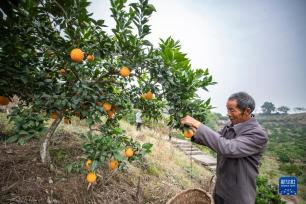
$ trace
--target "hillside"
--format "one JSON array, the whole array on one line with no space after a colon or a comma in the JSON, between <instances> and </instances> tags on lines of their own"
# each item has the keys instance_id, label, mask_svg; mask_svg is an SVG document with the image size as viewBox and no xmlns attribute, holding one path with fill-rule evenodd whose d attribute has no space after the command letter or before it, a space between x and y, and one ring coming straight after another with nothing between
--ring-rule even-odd
<instances>
[{"instance_id":1,"label":"hillside","mask_svg":"<svg viewBox=\"0 0 306 204\"><path fill-rule=\"evenodd\" d=\"M212 176L211 172L203 167L193 162L191 163L187 156L179 150L174 147L171 143L164 139L165 132L163 128L154 130L145 128L140 132L135 131L135 127L125 122L121 122L121 126L127 131L127 135L131 136L141 142L149 142L153 144L153 152L146 156L144 160L130 164L127 169L121 172L112 172L106 167L98 172L98 177L97 182L94 186L87 189L87 184L85 179L85 175L75 172L68 173L65 168L70 164L81 159L82 153L80 147L82 140L79 136L83 132L87 131L86 126L81 124L77 120L73 120L71 125L65 125L62 123L56 132L51 144L51 155L53 163L51 168L46 167L40 162L39 153L39 141L32 141L24 145L10 144L6 144L2 141L0 145L0 174L2 175L0 181L0 203L102 203L164 203L176 194L182 190L190 188L202 188L209 191L209 183ZM2 114L1 123L5 119Z\"/></svg>"},{"instance_id":2,"label":"hillside","mask_svg":"<svg viewBox=\"0 0 306 204\"><path fill-rule=\"evenodd\" d=\"M6 114L0 113L0 133L1 137L0 152L0 174L3 175L0 180L0 203L17 203L23 201L30 203L36 202L41 203L89 203L164 203L181 190L197 187L209 191L212 172L193 162L191 163L188 157L169 142L166 136L169 130L162 124L156 124L149 128L144 127L140 132L135 130L135 126L122 122L121 127L127 131L127 135L143 143L148 142L153 144L153 151L141 161L131 163L125 171L112 172L106 167L98 171L97 183L88 189L84 174L74 171L69 173L66 168L74 162L83 160L80 145L83 141L81 134L89 130L84 121L73 119L71 125L65 125L61 123L52 140L51 147L52 164L51 168L42 165L39 156L39 140L33 140L25 145L7 144L2 140L12 126L7 123ZM289 197L285 199L294 203L305 203L305 165L305 128L306 114L287 115L257 116L258 120L267 131L269 135L268 147L263 158L260 174L268 178L270 183L278 185L278 177L286 175L297 175L299 182L299 194L298 198ZM205 154L212 154L206 147L198 146ZM209 124L216 127L216 123L210 120Z\"/></svg>"},{"instance_id":3,"label":"hillside","mask_svg":"<svg viewBox=\"0 0 306 204\"><path fill-rule=\"evenodd\" d=\"M297 203L306 203L306 130L306 113L299 113L301 114L277 115L260 115L256 116L260 124L265 128L268 133L269 139L267 150L264 156L263 164L261 169L261 173L267 175L272 183L278 184L278 178L281 176L297 176L298 180L298 196Z\"/></svg>"}]
</instances>

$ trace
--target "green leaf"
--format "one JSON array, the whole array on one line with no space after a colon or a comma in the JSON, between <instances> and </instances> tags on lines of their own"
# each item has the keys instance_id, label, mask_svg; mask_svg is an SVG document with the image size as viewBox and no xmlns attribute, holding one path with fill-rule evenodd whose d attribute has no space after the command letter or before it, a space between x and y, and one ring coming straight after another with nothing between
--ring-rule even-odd
<instances>
[{"instance_id":1,"label":"green leaf","mask_svg":"<svg viewBox=\"0 0 306 204\"><path fill-rule=\"evenodd\" d=\"M118 161L123 161L124 159L124 158L120 153L116 152L114 154L114 158Z\"/></svg>"},{"instance_id":2,"label":"green leaf","mask_svg":"<svg viewBox=\"0 0 306 204\"><path fill-rule=\"evenodd\" d=\"M29 133L23 130L20 130L19 133L19 135L23 136L27 136L28 134Z\"/></svg>"},{"instance_id":3,"label":"green leaf","mask_svg":"<svg viewBox=\"0 0 306 204\"><path fill-rule=\"evenodd\" d=\"M6 141L8 143L12 143L17 141L19 137L18 135L12 135L14 136L10 136Z\"/></svg>"},{"instance_id":4,"label":"green leaf","mask_svg":"<svg viewBox=\"0 0 306 204\"><path fill-rule=\"evenodd\" d=\"M99 164L97 160L94 160L91 165L90 168L92 170L98 169L97 168Z\"/></svg>"}]
</instances>

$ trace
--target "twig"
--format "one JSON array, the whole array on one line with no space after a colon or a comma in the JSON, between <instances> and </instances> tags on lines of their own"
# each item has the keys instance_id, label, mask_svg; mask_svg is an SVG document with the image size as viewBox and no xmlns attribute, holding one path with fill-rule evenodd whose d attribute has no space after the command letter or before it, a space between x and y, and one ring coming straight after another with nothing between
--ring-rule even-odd
<instances>
[{"instance_id":1,"label":"twig","mask_svg":"<svg viewBox=\"0 0 306 204\"><path fill-rule=\"evenodd\" d=\"M113 172L112 173L107 179L105 182L106 184L110 179L110 177L111 179L116 172L117 174L117 169Z\"/></svg>"},{"instance_id":2,"label":"twig","mask_svg":"<svg viewBox=\"0 0 306 204\"><path fill-rule=\"evenodd\" d=\"M2 187L1 190L3 192L7 191L16 186L19 182L19 181L16 182L7 187Z\"/></svg>"}]
</instances>

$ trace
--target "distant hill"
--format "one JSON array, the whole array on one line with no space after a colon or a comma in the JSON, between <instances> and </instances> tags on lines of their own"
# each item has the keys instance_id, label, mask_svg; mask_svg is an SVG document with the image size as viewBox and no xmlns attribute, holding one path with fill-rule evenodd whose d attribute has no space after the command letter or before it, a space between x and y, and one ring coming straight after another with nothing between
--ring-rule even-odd
<instances>
[{"instance_id":1,"label":"distant hill","mask_svg":"<svg viewBox=\"0 0 306 204\"><path fill-rule=\"evenodd\" d=\"M269 138L268 149L268 153L272 154L278 157L279 160L285 162L299 162L306 163L306 144L305 146L306 138L306 113L298 113L300 114L268 115L257 115L256 117L259 122L266 130L268 134Z\"/></svg>"},{"instance_id":2,"label":"distant hill","mask_svg":"<svg viewBox=\"0 0 306 204\"><path fill-rule=\"evenodd\" d=\"M298 192L299 198L297 202L300 203L306 203L306 113L301 113L297 114L290 114L260 115L255 116L259 122L262 126L267 131L269 139L267 148L264 159L265 164L262 165L266 168L262 168L262 172L270 176L270 178L274 178L275 184L278 180L279 176L283 176L287 175L292 176L297 176L298 180Z\"/></svg>"}]
</instances>

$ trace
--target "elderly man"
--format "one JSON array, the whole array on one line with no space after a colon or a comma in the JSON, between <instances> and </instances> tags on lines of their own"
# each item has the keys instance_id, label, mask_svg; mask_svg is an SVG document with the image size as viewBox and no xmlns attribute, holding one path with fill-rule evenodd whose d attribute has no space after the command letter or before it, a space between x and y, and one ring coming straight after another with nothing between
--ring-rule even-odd
<instances>
[{"instance_id":1,"label":"elderly man","mask_svg":"<svg viewBox=\"0 0 306 204\"><path fill-rule=\"evenodd\" d=\"M141 116L142 116L141 110L138 109L136 112L136 116L135 114L136 118L136 130L140 131L141 129L142 120Z\"/></svg>"},{"instance_id":2,"label":"elderly man","mask_svg":"<svg viewBox=\"0 0 306 204\"><path fill-rule=\"evenodd\" d=\"M216 172L217 178L214 193L214 199L216 204L254 204L256 196L256 178L258 174L258 170L261 157L265 149L267 142L267 135L265 132L255 119L252 113L255 107L255 101L250 95L244 92L240 92L231 95L228 100L226 105L230 123L223 128L220 132L215 132L200 122L189 116L187 116L181 119L181 124L185 124L190 126L195 131L195 135L192 137L192 141L207 146L216 152L217 152L217 168Z\"/></svg>"}]
</instances>

